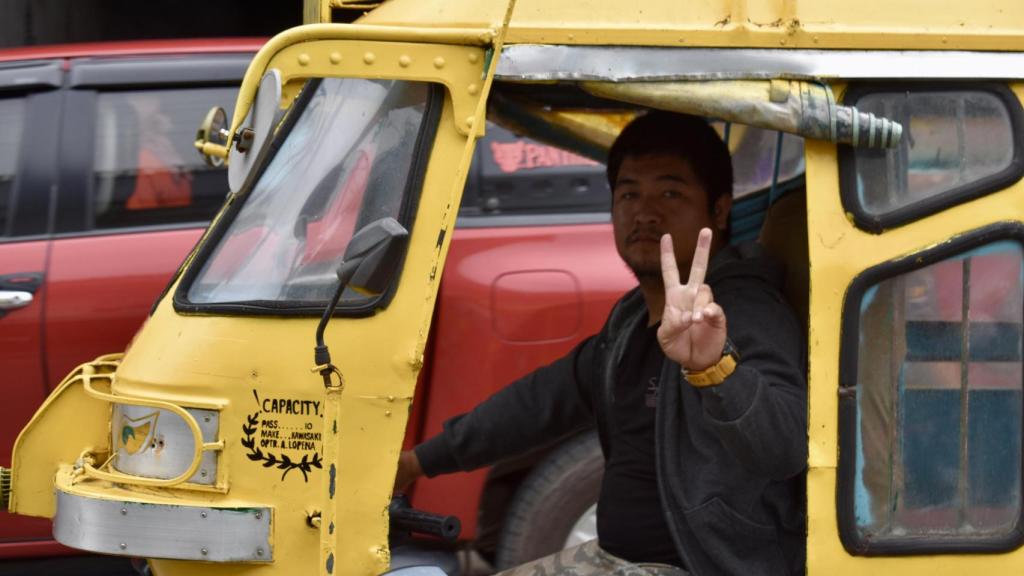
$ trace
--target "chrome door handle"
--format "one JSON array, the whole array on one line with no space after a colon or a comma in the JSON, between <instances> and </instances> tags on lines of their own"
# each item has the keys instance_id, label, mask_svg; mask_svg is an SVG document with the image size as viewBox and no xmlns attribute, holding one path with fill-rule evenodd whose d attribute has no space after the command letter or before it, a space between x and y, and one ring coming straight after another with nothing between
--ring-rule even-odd
<instances>
[{"instance_id":1,"label":"chrome door handle","mask_svg":"<svg viewBox=\"0 0 1024 576\"><path fill-rule=\"evenodd\" d=\"M8 310L20 308L29 305L33 300L33 293L25 291L14 291L2 290L0 293L0 310Z\"/></svg>"}]
</instances>

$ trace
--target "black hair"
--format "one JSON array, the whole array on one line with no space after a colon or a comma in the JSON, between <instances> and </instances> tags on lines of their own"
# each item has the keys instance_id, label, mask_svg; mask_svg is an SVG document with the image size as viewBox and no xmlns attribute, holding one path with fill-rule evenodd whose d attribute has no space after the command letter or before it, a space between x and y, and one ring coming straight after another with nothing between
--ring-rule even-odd
<instances>
[{"instance_id":1,"label":"black hair","mask_svg":"<svg viewBox=\"0 0 1024 576\"><path fill-rule=\"evenodd\" d=\"M716 201L723 195L732 195L733 173L731 157L727 146L707 121L698 116L657 110L653 110L636 118L623 129L609 151L606 170L610 188L614 190L619 170L626 156L636 157L657 154L672 154L686 160L708 194L708 210L713 212Z\"/></svg>"}]
</instances>

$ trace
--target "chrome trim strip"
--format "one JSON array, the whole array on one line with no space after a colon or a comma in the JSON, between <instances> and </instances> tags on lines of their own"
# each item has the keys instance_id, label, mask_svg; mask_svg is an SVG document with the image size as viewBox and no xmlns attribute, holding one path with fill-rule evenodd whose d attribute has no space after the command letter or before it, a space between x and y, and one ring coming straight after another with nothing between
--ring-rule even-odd
<instances>
[{"instance_id":1,"label":"chrome trim strip","mask_svg":"<svg viewBox=\"0 0 1024 576\"><path fill-rule=\"evenodd\" d=\"M903 51L744 49L641 47L567 46L520 44L504 46L495 77L505 81L582 81L753 79L787 78L794 79L840 78L845 79L1024 79L1024 53L949 51Z\"/></svg>"},{"instance_id":2,"label":"chrome trim strip","mask_svg":"<svg viewBox=\"0 0 1024 576\"><path fill-rule=\"evenodd\" d=\"M221 508L143 503L93 498L57 490L57 509L53 524L53 533L56 540L65 545L87 551L123 556L217 562L270 562L274 559L271 538L271 508Z\"/></svg>"}]
</instances>

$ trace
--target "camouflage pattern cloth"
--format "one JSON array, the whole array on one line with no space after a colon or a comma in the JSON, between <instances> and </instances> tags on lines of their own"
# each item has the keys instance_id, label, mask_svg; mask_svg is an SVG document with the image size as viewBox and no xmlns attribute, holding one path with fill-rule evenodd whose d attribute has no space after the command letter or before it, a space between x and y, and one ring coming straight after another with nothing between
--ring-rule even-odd
<instances>
[{"instance_id":1,"label":"camouflage pattern cloth","mask_svg":"<svg viewBox=\"0 0 1024 576\"><path fill-rule=\"evenodd\" d=\"M494 576L688 576L689 572L680 568L664 564L649 563L635 564L612 555L601 549L596 539L499 573Z\"/></svg>"}]
</instances>

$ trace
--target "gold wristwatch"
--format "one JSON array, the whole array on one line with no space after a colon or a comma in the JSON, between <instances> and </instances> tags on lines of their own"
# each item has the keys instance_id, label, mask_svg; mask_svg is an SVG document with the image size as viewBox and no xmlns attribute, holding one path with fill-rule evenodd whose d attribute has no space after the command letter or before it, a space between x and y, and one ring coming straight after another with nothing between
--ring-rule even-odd
<instances>
[{"instance_id":1,"label":"gold wristwatch","mask_svg":"<svg viewBox=\"0 0 1024 576\"><path fill-rule=\"evenodd\" d=\"M719 385L730 375L734 372L737 365L740 359L738 352L730 340L726 338L721 359L715 364L703 370L697 371L689 371L684 368L681 370L683 378L690 384L696 387L707 387Z\"/></svg>"}]
</instances>

